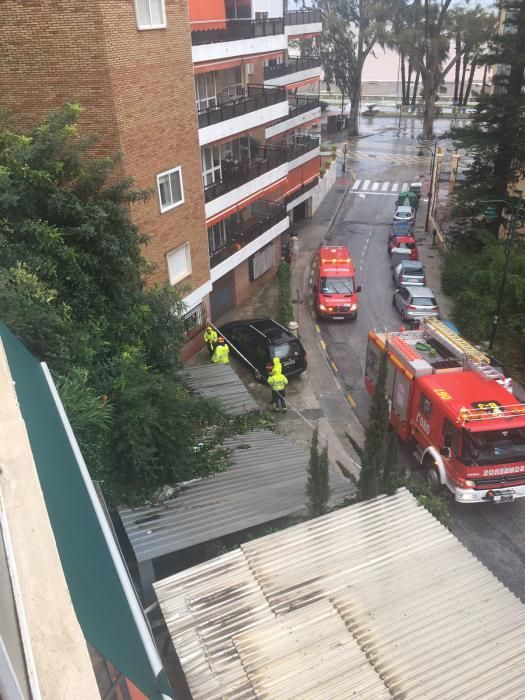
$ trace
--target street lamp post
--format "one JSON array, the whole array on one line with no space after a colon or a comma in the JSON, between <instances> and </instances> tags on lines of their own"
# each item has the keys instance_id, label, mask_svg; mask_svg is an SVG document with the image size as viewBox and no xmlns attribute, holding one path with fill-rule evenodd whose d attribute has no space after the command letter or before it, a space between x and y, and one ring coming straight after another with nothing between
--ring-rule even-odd
<instances>
[{"instance_id":1,"label":"street lamp post","mask_svg":"<svg viewBox=\"0 0 525 700\"><path fill-rule=\"evenodd\" d=\"M520 190L518 200L515 205L511 205L504 200L486 200L490 203L501 203L511 210L511 216L508 226L508 233L505 244L505 258L501 281L496 301L496 306L492 324L492 328L489 343L489 349L492 350L495 340L503 303L504 296L513 243L515 236L521 208L522 200L522 193Z\"/></svg>"},{"instance_id":2,"label":"street lamp post","mask_svg":"<svg viewBox=\"0 0 525 700\"><path fill-rule=\"evenodd\" d=\"M420 145L418 148L428 150L432 155L430 170L430 185L427 209L425 223L425 235L428 231L429 221L433 206L433 201L435 189L435 181L437 169L436 167L437 163L437 155L438 141L436 140L432 149L428 146Z\"/></svg>"}]
</instances>

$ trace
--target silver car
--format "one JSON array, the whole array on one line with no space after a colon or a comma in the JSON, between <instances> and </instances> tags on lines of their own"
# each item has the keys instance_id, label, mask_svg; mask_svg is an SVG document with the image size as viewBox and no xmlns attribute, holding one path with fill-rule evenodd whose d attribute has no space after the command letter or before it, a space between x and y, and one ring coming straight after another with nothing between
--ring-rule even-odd
<instances>
[{"instance_id":1,"label":"silver car","mask_svg":"<svg viewBox=\"0 0 525 700\"><path fill-rule=\"evenodd\" d=\"M393 295L393 305L397 308L401 315L403 321L412 321L430 317L440 318L440 311L433 291L429 287L413 286L401 286L396 289Z\"/></svg>"},{"instance_id":2,"label":"silver car","mask_svg":"<svg viewBox=\"0 0 525 700\"><path fill-rule=\"evenodd\" d=\"M401 221L405 222L412 221L414 217L414 210L409 206L397 206L395 210L394 217L394 221Z\"/></svg>"},{"instance_id":3,"label":"silver car","mask_svg":"<svg viewBox=\"0 0 525 700\"><path fill-rule=\"evenodd\" d=\"M424 267L420 261L416 260L404 260L394 267L393 274L394 287L407 286L426 286L426 281Z\"/></svg>"}]
</instances>

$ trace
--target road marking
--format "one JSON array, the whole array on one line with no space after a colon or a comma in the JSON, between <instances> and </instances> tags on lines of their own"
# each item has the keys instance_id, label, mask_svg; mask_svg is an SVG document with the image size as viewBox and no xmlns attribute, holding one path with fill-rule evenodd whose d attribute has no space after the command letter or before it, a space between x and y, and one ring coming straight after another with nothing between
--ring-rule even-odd
<instances>
[{"instance_id":1,"label":"road marking","mask_svg":"<svg viewBox=\"0 0 525 700\"><path fill-rule=\"evenodd\" d=\"M318 334L319 333L321 332L320 329L320 328L318 324L315 324L315 328Z\"/></svg>"},{"instance_id":2,"label":"road marking","mask_svg":"<svg viewBox=\"0 0 525 700\"><path fill-rule=\"evenodd\" d=\"M365 199L368 196L385 196L396 197L399 195L395 192L383 192L375 191L377 192L368 191L366 194L358 191L353 192L351 191L347 193L350 195L357 195L361 198Z\"/></svg>"},{"instance_id":3,"label":"road marking","mask_svg":"<svg viewBox=\"0 0 525 700\"><path fill-rule=\"evenodd\" d=\"M376 191L379 187L380 182L374 182L372 186L372 191Z\"/></svg>"},{"instance_id":4,"label":"road marking","mask_svg":"<svg viewBox=\"0 0 525 700\"><path fill-rule=\"evenodd\" d=\"M387 181L388 182L384 182L382 186L382 192L384 192L388 190L388 187L390 183Z\"/></svg>"},{"instance_id":5,"label":"road marking","mask_svg":"<svg viewBox=\"0 0 525 700\"><path fill-rule=\"evenodd\" d=\"M320 343L323 349L326 351L326 344L324 340L322 339L320 339Z\"/></svg>"},{"instance_id":6,"label":"road marking","mask_svg":"<svg viewBox=\"0 0 525 700\"><path fill-rule=\"evenodd\" d=\"M402 191L407 191L409 186L408 183L403 183L402 187Z\"/></svg>"},{"instance_id":7,"label":"road marking","mask_svg":"<svg viewBox=\"0 0 525 700\"><path fill-rule=\"evenodd\" d=\"M371 181L369 180L365 180L363 184L362 190L366 191L367 190L369 186Z\"/></svg>"},{"instance_id":8,"label":"road marking","mask_svg":"<svg viewBox=\"0 0 525 700\"><path fill-rule=\"evenodd\" d=\"M357 190L359 187L362 181L359 179L355 181L352 187L352 190Z\"/></svg>"},{"instance_id":9,"label":"road marking","mask_svg":"<svg viewBox=\"0 0 525 700\"><path fill-rule=\"evenodd\" d=\"M392 187L392 191L395 192L397 192L399 184L396 182L397 183L393 183Z\"/></svg>"},{"instance_id":10,"label":"road marking","mask_svg":"<svg viewBox=\"0 0 525 700\"><path fill-rule=\"evenodd\" d=\"M331 363L332 367L337 373L338 371L338 369L336 365L332 360Z\"/></svg>"},{"instance_id":11,"label":"road marking","mask_svg":"<svg viewBox=\"0 0 525 700\"><path fill-rule=\"evenodd\" d=\"M347 392L346 396L348 401L351 405L354 410L356 407L356 403L354 399L351 394L352 393Z\"/></svg>"}]
</instances>

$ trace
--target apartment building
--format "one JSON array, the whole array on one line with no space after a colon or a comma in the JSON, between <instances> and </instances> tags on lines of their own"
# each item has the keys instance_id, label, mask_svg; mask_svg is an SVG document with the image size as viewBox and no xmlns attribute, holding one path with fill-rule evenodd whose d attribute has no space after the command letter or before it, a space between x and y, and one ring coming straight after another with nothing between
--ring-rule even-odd
<instances>
[{"instance_id":1,"label":"apartment building","mask_svg":"<svg viewBox=\"0 0 525 700\"><path fill-rule=\"evenodd\" d=\"M0 77L0 104L23 129L33 127L47 112L73 99L83 106L82 129L100 134L97 153L122 153L116 176L133 178L136 187L152 191L147 201L131 205L132 219L149 239L144 253L155 266L154 281L167 281L179 288L187 307L188 356L197 346L196 337L207 317L216 319L249 296L275 273L290 220L311 214L312 193L319 178L319 60L314 56L315 40L322 28L318 10L288 11L282 0L90 0L22 2L4 0L2 42L5 61Z\"/></svg>"}]
</instances>

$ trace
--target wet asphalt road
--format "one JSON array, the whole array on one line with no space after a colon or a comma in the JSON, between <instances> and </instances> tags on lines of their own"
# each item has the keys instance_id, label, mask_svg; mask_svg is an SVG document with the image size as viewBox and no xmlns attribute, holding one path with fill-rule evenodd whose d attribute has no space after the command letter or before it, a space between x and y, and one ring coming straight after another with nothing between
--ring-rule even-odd
<instances>
[{"instance_id":1,"label":"wet asphalt road","mask_svg":"<svg viewBox=\"0 0 525 700\"><path fill-rule=\"evenodd\" d=\"M320 322L321 333L331 359L336 364L346 389L355 402L355 410L362 423L366 424L369 401L364 385L364 365L369 328L397 330L401 323L399 315L392 305L393 289L389 257L387 251L387 233L396 197L404 183L423 179L429 173L430 155L418 156L417 136L421 128L419 120L406 120L399 125L397 120L376 119L362 120L360 133L371 133L371 137L350 141L347 165L356 178L343 203L330 234L330 243L348 246L356 268L357 283L362 286L357 321L349 323ZM461 505L450 502L454 532L463 544L525 603L525 498L510 505ZM447 130L448 122L440 120L436 128L437 133ZM415 465L415 460L405 452L401 458Z\"/></svg>"}]
</instances>

